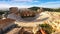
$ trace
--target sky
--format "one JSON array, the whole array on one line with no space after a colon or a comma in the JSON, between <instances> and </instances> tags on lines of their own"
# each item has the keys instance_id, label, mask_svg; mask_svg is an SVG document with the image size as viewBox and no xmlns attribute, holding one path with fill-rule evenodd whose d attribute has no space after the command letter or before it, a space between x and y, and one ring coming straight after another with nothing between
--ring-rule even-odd
<instances>
[{"instance_id":1,"label":"sky","mask_svg":"<svg viewBox=\"0 0 60 34\"><path fill-rule=\"evenodd\" d=\"M0 8L2 8L13 7L26 8L36 6L40 7L53 8L60 8L60 0L0 0Z\"/></svg>"}]
</instances>

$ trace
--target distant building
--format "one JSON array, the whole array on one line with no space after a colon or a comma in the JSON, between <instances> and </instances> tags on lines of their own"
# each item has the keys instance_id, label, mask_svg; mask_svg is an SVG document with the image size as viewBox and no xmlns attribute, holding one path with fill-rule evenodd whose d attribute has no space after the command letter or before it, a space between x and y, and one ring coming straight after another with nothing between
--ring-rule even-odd
<instances>
[{"instance_id":1,"label":"distant building","mask_svg":"<svg viewBox=\"0 0 60 34\"><path fill-rule=\"evenodd\" d=\"M18 8L16 7L13 7L9 8L9 10L11 13L15 13L18 12Z\"/></svg>"},{"instance_id":2,"label":"distant building","mask_svg":"<svg viewBox=\"0 0 60 34\"><path fill-rule=\"evenodd\" d=\"M41 8L37 10L37 12L38 14L42 12L43 12L43 8Z\"/></svg>"},{"instance_id":3,"label":"distant building","mask_svg":"<svg viewBox=\"0 0 60 34\"><path fill-rule=\"evenodd\" d=\"M6 18L5 14L2 14L2 18L3 17L2 19L5 19L6 19Z\"/></svg>"}]
</instances>

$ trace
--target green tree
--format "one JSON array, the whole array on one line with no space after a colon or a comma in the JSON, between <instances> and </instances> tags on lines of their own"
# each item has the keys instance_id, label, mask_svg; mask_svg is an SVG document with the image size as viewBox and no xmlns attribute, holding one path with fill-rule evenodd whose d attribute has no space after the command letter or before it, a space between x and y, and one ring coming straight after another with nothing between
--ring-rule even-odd
<instances>
[{"instance_id":1,"label":"green tree","mask_svg":"<svg viewBox=\"0 0 60 34\"><path fill-rule=\"evenodd\" d=\"M36 10L41 8L39 7L29 7L31 8L27 8L35 11L38 11Z\"/></svg>"}]
</instances>

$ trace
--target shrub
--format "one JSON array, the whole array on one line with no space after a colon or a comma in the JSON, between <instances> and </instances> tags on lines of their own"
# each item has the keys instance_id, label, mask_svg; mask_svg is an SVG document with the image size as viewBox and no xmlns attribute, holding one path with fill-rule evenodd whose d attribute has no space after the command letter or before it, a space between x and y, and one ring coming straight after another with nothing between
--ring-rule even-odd
<instances>
[{"instance_id":1,"label":"shrub","mask_svg":"<svg viewBox=\"0 0 60 34\"><path fill-rule=\"evenodd\" d=\"M51 27L49 24L40 24L39 26L43 28L41 29L44 29L47 34L51 34L53 31L52 25Z\"/></svg>"}]
</instances>

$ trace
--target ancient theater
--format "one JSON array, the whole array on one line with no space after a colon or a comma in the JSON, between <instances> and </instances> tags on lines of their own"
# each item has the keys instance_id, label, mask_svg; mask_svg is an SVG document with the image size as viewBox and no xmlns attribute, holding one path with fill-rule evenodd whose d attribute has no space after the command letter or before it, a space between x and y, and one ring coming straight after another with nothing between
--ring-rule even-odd
<instances>
[{"instance_id":1,"label":"ancient theater","mask_svg":"<svg viewBox=\"0 0 60 34\"><path fill-rule=\"evenodd\" d=\"M39 24L43 24L43 22L41 21L49 19L41 16L45 15L43 13L42 15L43 9L41 8L36 11L34 11L30 9L25 8L21 9L20 9L17 7L10 7L9 9L9 13L6 19L4 19L0 20L0 26L1 24L0 29L0 33L3 34L41 34L39 33L43 34L47 34L46 33L40 26L39 28ZM48 16L47 15L47 17L48 17ZM43 20L43 18L44 18L44 19Z\"/></svg>"}]
</instances>

